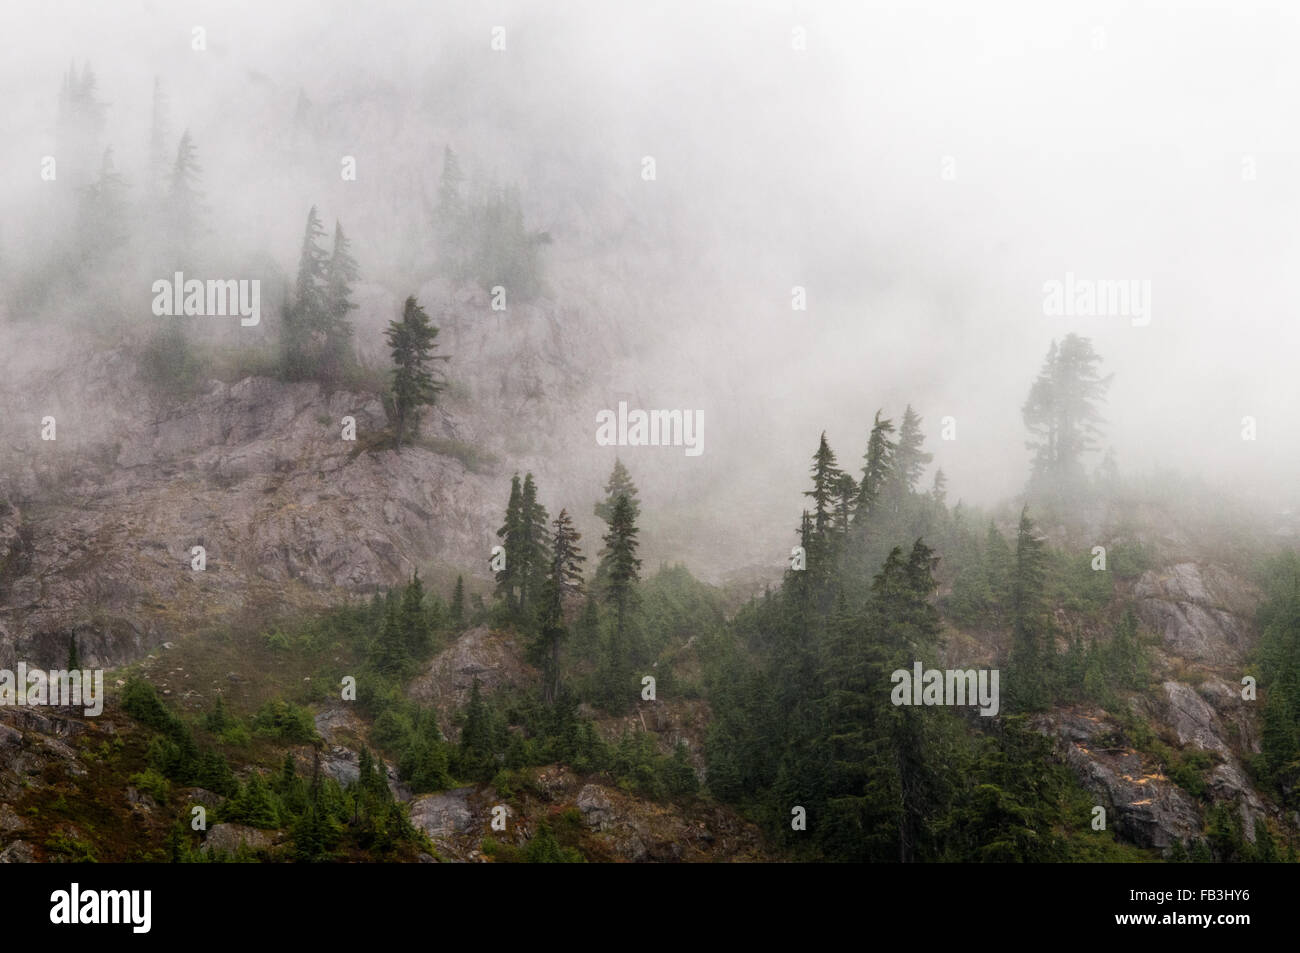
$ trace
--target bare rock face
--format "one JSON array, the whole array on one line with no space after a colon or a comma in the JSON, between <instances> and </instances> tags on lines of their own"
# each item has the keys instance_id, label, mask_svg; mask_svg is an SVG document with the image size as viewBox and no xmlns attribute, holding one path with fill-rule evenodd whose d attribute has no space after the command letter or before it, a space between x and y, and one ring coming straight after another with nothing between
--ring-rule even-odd
<instances>
[{"instance_id":1,"label":"bare rock face","mask_svg":"<svg viewBox=\"0 0 1300 953\"><path fill-rule=\"evenodd\" d=\"M213 851L233 854L241 847L245 847L252 851L267 849L273 844L274 834L243 825L223 823L214 825L208 832L200 849L204 854Z\"/></svg>"},{"instance_id":2,"label":"bare rock face","mask_svg":"<svg viewBox=\"0 0 1300 953\"><path fill-rule=\"evenodd\" d=\"M471 786L444 792L419 796L410 802L410 819L413 826L422 831L441 849L452 849L456 838L469 832L475 827L475 815L470 803L470 796L476 791Z\"/></svg>"},{"instance_id":3,"label":"bare rock face","mask_svg":"<svg viewBox=\"0 0 1300 953\"><path fill-rule=\"evenodd\" d=\"M17 840L0 850L0 864L25 863L36 863L37 859L34 849L30 844L21 840Z\"/></svg>"},{"instance_id":4,"label":"bare rock face","mask_svg":"<svg viewBox=\"0 0 1300 953\"><path fill-rule=\"evenodd\" d=\"M1181 563L1160 571L1147 571L1136 583L1133 593L1140 618L1150 627L1163 634L1168 651L1185 659L1223 664L1240 661L1251 644L1250 628L1246 621L1253 611L1251 597L1252 587L1221 568L1190 563Z\"/></svg>"},{"instance_id":5,"label":"bare rock face","mask_svg":"<svg viewBox=\"0 0 1300 953\"><path fill-rule=\"evenodd\" d=\"M582 788L576 801L576 805L581 813L586 824L592 829L602 831L607 830L612 826L613 814L611 803L598 785L588 784Z\"/></svg>"},{"instance_id":6,"label":"bare rock face","mask_svg":"<svg viewBox=\"0 0 1300 953\"><path fill-rule=\"evenodd\" d=\"M459 460L419 447L372 453L357 449L386 426L383 408L374 396L337 391L327 395L316 383L289 383L255 377L228 384L211 381L205 393L175 406L140 392L135 414L121 412L122 395L101 381L90 392L63 381L59 386L89 407L115 396L116 415L93 428L74 427L81 415L69 410L58 440L34 449L15 437L25 452L0 459L0 665L21 659L46 667L64 661L74 635L84 664L109 668L138 658L167 640L193 630L197 618L210 623L257 615L266 607L307 608L323 606L402 581L418 566L441 562L463 566L481 546L483 527L492 524L501 490L493 479L469 471ZM342 417L355 418L358 442L342 440ZM196 572L191 563L193 546L205 547L206 569ZM435 412L427 424L435 430L447 421Z\"/></svg>"},{"instance_id":7,"label":"bare rock face","mask_svg":"<svg viewBox=\"0 0 1300 953\"><path fill-rule=\"evenodd\" d=\"M1176 732L1181 746L1190 744L1199 749L1214 751L1230 757L1230 749L1222 737L1224 729L1214 709L1190 686L1179 682L1167 681L1162 684L1168 700L1168 722Z\"/></svg>"},{"instance_id":8,"label":"bare rock face","mask_svg":"<svg viewBox=\"0 0 1300 953\"><path fill-rule=\"evenodd\" d=\"M1135 749L1115 743L1116 726L1100 714L1069 709L1040 717L1039 729L1056 737L1058 751L1086 788L1097 797L1099 805L1106 808L1110 826L1121 836L1142 847L1169 848L1175 839L1183 840L1200 834L1201 822L1196 804L1190 796L1160 772L1159 767Z\"/></svg>"},{"instance_id":9,"label":"bare rock face","mask_svg":"<svg viewBox=\"0 0 1300 953\"><path fill-rule=\"evenodd\" d=\"M408 688L408 695L419 702L434 705L439 712L440 724L445 735L454 740L458 732L451 722L451 716L468 702L475 678L480 681L481 691L488 693L506 687L521 686L535 681L538 676L537 670L523 662L523 648L513 635L481 626L462 633L453 643L434 658L424 673L415 679Z\"/></svg>"}]
</instances>

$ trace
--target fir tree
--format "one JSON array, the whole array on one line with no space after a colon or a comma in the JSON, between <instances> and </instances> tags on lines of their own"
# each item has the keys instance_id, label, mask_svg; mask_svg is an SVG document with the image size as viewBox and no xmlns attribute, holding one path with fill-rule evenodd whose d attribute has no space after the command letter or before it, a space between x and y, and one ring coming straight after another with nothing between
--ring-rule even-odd
<instances>
[{"instance_id":1,"label":"fir tree","mask_svg":"<svg viewBox=\"0 0 1300 953\"><path fill-rule=\"evenodd\" d=\"M348 317L349 312L358 308L351 298L353 285L359 278L359 269L350 252L350 246L340 222L336 221L332 252L324 267L321 323L322 335L322 370L327 379L333 379L350 364L353 327Z\"/></svg>"},{"instance_id":2,"label":"fir tree","mask_svg":"<svg viewBox=\"0 0 1300 953\"><path fill-rule=\"evenodd\" d=\"M197 152L190 134L187 129L181 137L172 169L168 199L168 223L174 247L179 255L184 256L190 252L201 230L201 220L204 210L199 183L202 170L197 158Z\"/></svg>"},{"instance_id":3,"label":"fir tree","mask_svg":"<svg viewBox=\"0 0 1300 953\"><path fill-rule=\"evenodd\" d=\"M396 448L400 451L403 436L417 424L420 406L432 406L443 386L430 371L429 362L448 358L432 355L439 330L431 324L427 315L413 296L406 298L402 320L391 322L386 334L394 362L392 396Z\"/></svg>"},{"instance_id":4,"label":"fir tree","mask_svg":"<svg viewBox=\"0 0 1300 953\"><path fill-rule=\"evenodd\" d=\"M1098 407L1111 383L1111 376L1102 377L1097 370L1100 359L1088 339L1069 333L1059 346L1053 341L1040 373L1032 385L1021 413L1031 438L1026 445L1034 454L1032 481L1056 490L1082 485L1082 454L1098 449L1102 419Z\"/></svg>"},{"instance_id":5,"label":"fir tree","mask_svg":"<svg viewBox=\"0 0 1300 953\"><path fill-rule=\"evenodd\" d=\"M465 600L463 576L458 575L450 607L450 619L454 626L458 627L463 625L465 616Z\"/></svg>"},{"instance_id":6,"label":"fir tree","mask_svg":"<svg viewBox=\"0 0 1300 953\"><path fill-rule=\"evenodd\" d=\"M641 562L636 556L639 530L636 525L633 504L628 496L620 496L615 504L604 540L605 547L600 556L605 569L606 596L615 611L615 646L613 654L617 661L631 663L628 643L628 612L633 600Z\"/></svg>"},{"instance_id":7,"label":"fir tree","mask_svg":"<svg viewBox=\"0 0 1300 953\"><path fill-rule=\"evenodd\" d=\"M560 645L565 635L564 604L566 598L580 596L583 590L581 564L585 559L577 544L581 537L574 527L566 509L562 509L553 526L550 566L542 596L539 615L539 646L545 665L543 685L544 700L547 705L554 705L560 693Z\"/></svg>"},{"instance_id":8,"label":"fir tree","mask_svg":"<svg viewBox=\"0 0 1300 953\"><path fill-rule=\"evenodd\" d=\"M537 501L537 490L531 471L526 476L522 487L520 511L521 533L520 547L517 557L519 564L519 611L526 613L546 578L549 555L547 543L547 510Z\"/></svg>"},{"instance_id":9,"label":"fir tree","mask_svg":"<svg viewBox=\"0 0 1300 953\"><path fill-rule=\"evenodd\" d=\"M521 480L517 472L512 479L511 489L504 523L497 531L496 535L502 542L505 558L504 566L496 571L497 595L505 600L508 609L513 613L519 606L518 595L521 574L520 557L524 547L524 518Z\"/></svg>"},{"instance_id":10,"label":"fir tree","mask_svg":"<svg viewBox=\"0 0 1300 953\"><path fill-rule=\"evenodd\" d=\"M905 410L900 426L898 439L892 454L893 465L892 469L893 483L897 498L914 492L920 478L926 467L933 460L933 455L923 451L924 435L921 428L922 418L908 405Z\"/></svg>"},{"instance_id":11,"label":"fir tree","mask_svg":"<svg viewBox=\"0 0 1300 953\"><path fill-rule=\"evenodd\" d=\"M859 484L859 495L856 507L857 520L865 520L874 513L881 490L888 480L892 467L894 447L888 436L896 429L890 419L881 420L881 411L877 410L864 459L863 477Z\"/></svg>"},{"instance_id":12,"label":"fir tree","mask_svg":"<svg viewBox=\"0 0 1300 953\"><path fill-rule=\"evenodd\" d=\"M1046 574L1045 565L1044 540L1038 536L1026 506L1022 511L1018 532L1011 592L1012 649L1010 661L1009 694L1018 707L1024 710L1040 709L1051 701L1046 687L1050 679L1054 653L1048 635L1046 614L1043 608L1043 586Z\"/></svg>"}]
</instances>

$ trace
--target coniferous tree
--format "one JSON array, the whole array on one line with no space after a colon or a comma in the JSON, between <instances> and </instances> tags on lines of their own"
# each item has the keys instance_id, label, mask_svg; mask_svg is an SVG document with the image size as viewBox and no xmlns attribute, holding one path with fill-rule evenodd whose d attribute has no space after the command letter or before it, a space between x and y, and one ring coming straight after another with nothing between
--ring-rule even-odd
<instances>
[{"instance_id":1,"label":"coniferous tree","mask_svg":"<svg viewBox=\"0 0 1300 953\"><path fill-rule=\"evenodd\" d=\"M631 516L634 521L639 518L640 513L637 488L632 480L629 472L617 457L615 463L605 487L606 498L597 503L594 510L596 516L606 523L610 522L614 507L620 496L628 497L631 508Z\"/></svg>"},{"instance_id":2,"label":"coniferous tree","mask_svg":"<svg viewBox=\"0 0 1300 953\"><path fill-rule=\"evenodd\" d=\"M601 556L606 599L614 611L615 615L608 660L610 671L609 697L617 701L624 679L629 675L636 658L629 631L629 614L634 602L641 560L636 556L639 530L636 525L633 506L629 497L623 495L618 498L611 514Z\"/></svg>"},{"instance_id":3,"label":"coniferous tree","mask_svg":"<svg viewBox=\"0 0 1300 953\"><path fill-rule=\"evenodd\" d=\"M350 252L350 246L340 222L336 221L332 252L324 267L321 322L321 369L327 379L333 379L349 365L352 357L351 347L354 330L347 314L358 307L351 299L353 284L359 279L360 271Z\"/></svg>"},{"instance_id":4,"label":"coniferous tree","mask_svg":"<svg viewBox=\"0 0 1300 953\"><path fill-rule=\"evenodd\" d=\"M818 450L814 455L811 473L813 480L813 488L803 494L813 499L813 526L815 539L826 540L833 524L835 507L840 497L842 471L837 467L835 455L828 444L825 432L822 432Z\"/></svg>"},{"instance_id":5,"label":"coniferous tree","mask_svg":"<svg viewBox=\"0 0 1300 953\"><path fill-rule=\"evenodd\" d=\"M461 775L479 780L486 780L494 771L491 717L486 704L482 699L480 681L476 676L472 686L471 695L466 710L466 719L462 730L458 754L459 770Z\"/></svg>"},{"instance_id":6,"label":"coniferous tree","mask_svg":"<svg viewBox=\"0 0 1300 953\"><path fill-rule=\"evenodd\" d=\"M121 255L128 238L126 223L127 213L125 197L126 181L115 169L112 148L104 151L98 179L79 190L78 233L82 264L92 266Z\"/></svg>"},{"instance_id":7,"label":"coniferous tree","mask_svg":"<svg viewBox=\"0 0 1300 953\"><path fill-rule=\"evenodd\" d=\"M864 459L863 475L859 485L859 495L856 508L857 519L864 520L870 517L875 511L880 494L889 477L893 462L894 445L888 437L895 429L891 419L881 419L881 411L877 410Z\"/></svg>"},{"instance_id":8,"label":"coniferous tree","mask_svg":"<svg viewBox=\"0 0 1300 953\"><path fill-rule=\"evenodd\" d=\"M383 616L371 655L371 663L375 670L384 675L392 677L400 677L410 665L411 657L402 623L400 611L400 599L390 591L385 601Z\"/></svg>"},{"instance_id":9,"label":"coniferous tree","mask_svg":"<svg viewBox=\"0 0 1300 953\"><path fill-rule=\"evenodd\" d=\"M1021 413L1031 438L1026 445L1034 454L1031 481L1054 491L1082 485L1082 455L1099 448L1102 418L1098 406L1110 385L1112 377L1102 377L1097 369L1100 359L1087 338L1069 333L1058 346L1054 340L1038 376L1032 385Z\"/></svg>"},{"instance_id":10,"label":"coniferous tree","mask_svg":"<svg viewBox=\"0 0 1300 953\"><path fill-rule=\"evenodd\" d=\"M1013 628L1008 693L1012 701L1023 710L1037 710L1050 702L1048 686L1052 674L1054 651L1048 628L1047 615L1043 608L1043 588L1046 572L1045 541L1039 537L1026 507L1022 511L1018 531L1010 598L1010 614Z\"/></svg>"},{"instance_id":11,"label":"coniferous tree","mask_svg":"<svg viewBox=\"0 0 1300 953\"><path fill-rule=\"evenodd\" d=\"M922 419L909 404L905 409L892 455L892 474L896 506L899 499L915 491L921 476L927 465L933 460L933 455L923 450L924 436L921 427Z\"/></svg>"},{"instance_id":12,"label":"coniferous tree","mask_svg":"<svg viewBox=\"0 0 1300 953\"><path fill-rule=\"evenodd\" d=\"M325 323L325 284L328 259L322 244L325 234L315 206L311 206L306 220L292 302L286 306L281 334L282 358L286 375L291 379L303 379L311 377L318 366L320 357L320 339Z\"/></svg>"},{"instance_id":13,"label":"coniferous tree","mask_svg":"<svg viewBox=\"0 0 1300 953\"><path fill-rule=\"evenodd\" d=\"M521 496L521 538L518 556L519 568L519 611L527 613L534 598L540 590L547 575L549 555L547 543L547 528L548 513L537 499L537 490L531 471L525 475Z\"/></svg>"},{"instance_id":14,"label":"coniferous tree","mask_svg":"<svg viewBox=\"0 0 1300 953\"><path fill-rule=\"evenodd\" d=\"M424 588L417 571L404 589L398 611L400 627L405 655L409 658L416 659L424 658L432 649L432 635L424 605Z\"/></svg>"},{"instance_id":15,"label":"coniferous tree","mask_svg":"<svg viewBox=\"0 0 1300 953\"><path fill-rule=\"evenodd\" d=\"M544 702L553 706L560 693L560 645L566 633L564 617L564 603L566 598L580 596L583 590L581 564L585 559L577 544L581 537L574 527L566 510L562 509L553 526L550 566L543 591L539 614L539 647L544 663Z\"/></svg>"},{"instance_id":16,"label":"coniferous tree","mask_svg":"<svg viewBox=\"0 0 1300 953\"><path fill-rule=\"evenodd\" d=\"M520 558L524 548L524 519L521 481L517 472L512 479L511 490L504 523L497 531L496 535L501 540L505 558L504 567L496 571L497 595L504 598L508 609L513 613L519 606L518 595L522 567Z\"/></svg>"},{"instance_id":17,"label":"coniferous tree","mask_svg":"<svg viewBox=\"0 0 1300 953\"><path fill-rule=\"evenodd\" d=\"M197 158L197 150L187 129L181 137L171 172L167 205L167 220L168 230L175 253L183 262L192 250L202 228L202 217L205 210L199 184L202 170Z\"/></svg>"},{"instance_id":18,"label":"coniferous tree","mask_svg":"<svg viewBox=\"0 0 1300 953\"><path fill-rule=\"evenodd\" d=\"M402 320L391 322L386 334L395 367L393 371L392 400L396 449L400 450L403 436L418 423L420 406L432 406L444 385L430 372L430 361L448 358L432 355L438 332L414 296L406 298Z\"/></svg>"},{"instance_id":19,"label":"coniferous tree","mask_svg":"<svg viewBox=\"0 0 1300 953\"><path fill-rule=\"evenodd\" d=\"M458 575L450 607L450 618L453 625L459 627L464 623L465 611L465 602L463 576Z\"/></svg>"}]
</instances>

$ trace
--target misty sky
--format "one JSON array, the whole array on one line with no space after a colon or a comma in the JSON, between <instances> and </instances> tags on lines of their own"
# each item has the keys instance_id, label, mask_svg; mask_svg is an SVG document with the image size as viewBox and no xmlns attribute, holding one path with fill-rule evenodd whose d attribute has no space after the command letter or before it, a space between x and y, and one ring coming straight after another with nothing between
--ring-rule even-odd
<instances>
[{"instance_id":1,"label":"misty sky","mask_svg":"<svg viewBox=\"0 0 1300 953\"><path fill-rule=\"evenodd\" d=\"M368 276L384 281L375 253L404 240L385 204L386 184L438 166L448 140L482 176L520 184L531 221L551 230L560 289L590 274L636 286L610 289L610 301L643 301L633 317L612 307L661 406L704 408L710 445L789 480L778 507L795 519L807 461L824 427L845 464L856 468L877 406L897 416L908 400L925 416L931 449L949 477L949 497L991 504L1020 490L1029 466L1019 408L1052 337L1087 334L1115 377L1106 414L1121 471L1168 464L1240 491L1287 501L1300 458L1295 216L1300 182L1300 8L1288 3L1181 4L1038 3L355 3L7 2L0 11L1 57L0 250L21 258L25 216L40 215L39 158L51 149L59 81L69 62L91 61L109 109L107 134L128 174L144 164L153 76L163 79L176 128L193 131L223 235L294 267L304 209L315 201L350 222ZM1049 318L1043 314L1043 283L1066 276L1152 282L1152 322L1143 328L1124 317ZM289 110L302 89L330 143L317 170L277 166L284 132L266 121L272 109ZM358 188L338 181L340 153L358 156ZM771 460L765 440L793 444L799 455ZM790 286L807 287L808 311L790 311ZM1240 440L1242 416L1258 418L1258 441ZM939 420L956 417L958 440L939 441ZM656 157L658 181L641 181L641 156ZM507 28L507 52L488 48L495 25ZM207 29L207 51L189 48L193 25ZM807 51L791 50L793 27L807 29Z\"/></svg>"}]
</instances>

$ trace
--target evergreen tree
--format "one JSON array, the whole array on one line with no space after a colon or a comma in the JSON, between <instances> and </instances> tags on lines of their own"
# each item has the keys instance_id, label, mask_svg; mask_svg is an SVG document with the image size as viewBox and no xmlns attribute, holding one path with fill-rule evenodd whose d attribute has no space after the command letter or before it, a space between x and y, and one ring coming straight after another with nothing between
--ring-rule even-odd
<instances>
[{"instance_id":1,"label":"evergreen tree","mask_svg":"<svg viewBox=\"0 0 1300 953\"><path fill-rule=\"evenodd\" d=\"M614 508L620 496L628 497L631 508L631 517L635 522L639 517L638 490L631 478L629 472L617 457L613 469L605 487L606 499L597 503L594 511L596 516L606 523L610 522Z\"/></svg>"},{"instance_id":2,"label":"evergreen tree","mask_svg":"<svg viewBox=\"0 0 1300 953\"><path fill-rule=\"evenodd\" d=\"M566 509L562 509L553 526L550 567L543 592L539 615L539 646L544 662L543 690L545 704L554 705L560 693L560 645L566 633L564 614L565 597L576 597L583 592L581 564L585 559L577 545L581 537L574 527Z\"/></svg>"},{"instance_id":3,"label":"evergreen tree","mask_svg":"<svg viewBox=\"0 0 1300 953\"><path fill-rule=\"evenodd\" d=\"M517 610L519 605L518 593L522 572L520 558L524 548L524 516L521 480L517 472L512 479L511 490L504 523L497 531L496 535L501 540L505 555L504 566L495 573L497 595L505 600L508 609L513 612Z\"/></svg>"},{"instance_id":4,"label":"evergreen tree","mask_svg":"<svg viewBox=\"0 0 1300 953\"><path fill-rule=\"evenodd\" d=\"M635 524L633 505L628 497L622 495L616 503L610 519L608 532L604 537L605 548L600 555L606 566L607 596L616 611L616 627L621 639L626 629L626 615L633 596L633 588L639 580L640 559L636 558L639 530Z\"/></svg>"},{"instance_id":5,"label":"evergreen tree","mask_svg":"<svg viewBox=\"0 0 1300 953\"><path fill-rule=\"evenodd\" d=\"M1018 530L1011 594L1012 645L1008 694L1017 707L1023 710L1038 710L1050 702L1048 686L1052 671L1054 655L1046 613L1043 608L1043 588L1046 572L1045 541L1039 536L1025 506L1022 512Z\"/></svg>"},{"instance_id":6,"label":"evergreen tree","mask_svg":"<svg viewBox=\"0 0 1300 953\"><path fill-rule=\"evenodd\" d=\"M285 374L291 379L305 379L312 376L319 364L321 356L320 342L326 322L325 284L328 259L322 244L325 233L317 213L316 206L312 206L308 213L301 247L293 300L286 308L281 344Z\"/></svg>"},{"instance_id":7,"label":"evergreen tree","mask_svg":"<svg viewBox=\"0 0 1300 953\"><path fill-rule=\"evenodd\" d=\"M432 633L424 607L425 595L423 585L417 571L404 589L398 612L405 657L416 659L421 659L427 656L432 649Z\"/></svg>"},{"instance_id":8,"label":"evergreen tree","mask_svg":"<svg viewBox=\"0 0 1300 953\"><path fill-rule=\"evenodd\" d=\"M465 616L465 601L463 576L458 574L450 608L450 619L454 626L459 627L463 625Z\"/></svg>"},{"instance_id":9,"label":"evergreen tree","mask_svg":"<svg viewBox=\"0 0 1300 953\"><path fill-rule=\"evenodd\" d=\"M432 406L443 386L429 370L431 360L447 360L446 356L433 356L438 329L431 324L427 315L412 295L406 299L402 320L391 322L386 334L394 362L392 396L396 448L400 451L403 436L417 424L419 408L425 405Z\"/></svg>"},{"instance_id":10,"label":"evergreen tree","mask_svg":"<svg viewBox=\"0 0 1300 953\"><path fill-rule=\"evenodd\" d=\"M933 503L941 510L946 507L946 487L947 479L942 469L938 469L935 473L933 480L932 488L930 492L930 497Z\"/></svg>"},{"instance_id":11,"label":"evergreen tree","mask_svg":"<svg viewBox=\"0 0 1300 953\"><path fill-rule=\"evenodd\" d=\"M350 252L350 246L340 222L336 221L332 252L323 270L323 295L321 319L322 341L322 371L328 379L333 379L351 363L351 344L354 331L347 314L358 307L352 300L352 286L360 277L359 269Z\"/></svg>"},{"instance_id":12,"label":"evergreen tree","mask_svg":"<svg viewBox=\"0 0 1300 953\"><path fill-rule=\"evenodd\" d=\"M891 419L881 420L881 411L877 410L864 459L863 475L859 487L859 495L856 507L857 520L866 520L874 513L881 490L888 480L893 464L894 445L888 437L895 429Z\"/></svg>"},{"instance_id":13,"label":"evergreen tree","mask_svg":"<svg viewBox=\"0 0 1300 953\"><path fill-rule=\"evenodd\" d=\"M124 178L115 170L112 148L104 151L98 179L79 190L78 235L82 264L93 266L115 257L120 257L129 236L127 229L126 184Z\"/></svg>"},{"instance_id":14,"label":"evergreen tree","mask_svg":"<svg viewBox=\"0 0 1300 953\"><path fill-rule=\"evenodd\" d=\"M377 672L392 677L400 677L409 667L412 660L405 632L403 628L399 604L400 600L390 592L385 602L384 612L378 635L371 650L371 665Z\"/></svg>"},{"instance_id":15,"label":"evergreen tree","mask_svg":"<svg viewBox=\"0 0 1300 953\"><path fill-rule=\"evenodd\" d=\"M531 471L526 476L522 487L520 511L521 525L521 540L518 554L519 572L519 610L526 614L534 597L540 592L548 571L549 551L547 543L547 510L537 501L537 490Z\"/></svg>"},{"instance_id":16,"label":"evergreen tree","mask_svg":"<svg viewBox=\"0 0 1300 953\"><path fill-rule=\"evenodd\" d=\"M168 199L168 224L173 246L182 259L191 251L201 229L201 220L204 210L199 183L202 170L197 159L197 152L190 134L187 129L181 137L172 169Z\"/></svg>"},{"instance_id":17,"label":"evergreen tree","mask_svg":"<svg viewBox=\"0 0 1300 953\"><path fill-rule=\"evenodd\" d=\"M81 666L77 638L75 632L69 637L69 643L67 663L67 671L74 672L80 670Z\"/></svg>"},{"instance_id":18,"label":"evergreen tree","mask_svg":"<svg viewBox=\"0 0 1300 953\"><path fill-rule=\"evenodd\" d=\"M842 486L841 479L843 472L837 467L835 455L828 444L825 432L822 432L818 450L814 455L811 473L813 480L813 489L803 493L812 499L814 504L813 515L814 540L826 540L833 524L835 507L840 497Z\"/></svg>"},{"instance_id":19,"label":"evergreen tree","mask_svg":"<svg viewBox=\"0 0 1300 953\"><path fill-rule=\"evenodd\" d=\"M472 685L471 696L468 703L458 751L459 774L477 780L487 780L495 771L494 750L490 712L482 698L480 680L476 677Z\"/></svg>"},{"instance_id":20,"label":"evergreen tree","mask_svg":"<svg viewBox=\"0 0 1300 953\"><path fill-rule=\"evenodd\" d=\"M900 425L898 439L892 454L892 475L896 506L899 499L915 491L918 482L926 467L933 460L933 455L923 451L924 435L921 428L922 419L908 404Z\"/></svg>"},{"instance_id":21,"label":"evergreen tree","mask_svg":"<svg viewBox=\"0 0 1300 953\"><path fill-rule=\"evenodd\" d=\"M1034 452L1032 482L1054 490L1082 485L1082 454L1098 449L1102 419L1098 407L1111 382L1111 376L1102 377L1097 370L1100 359L1088 339L1069 333L1059 346L1053 341L1040 373L1032 385L1021 413L1031 437L1026 446Z\"/></svg>"}]
</instances>

